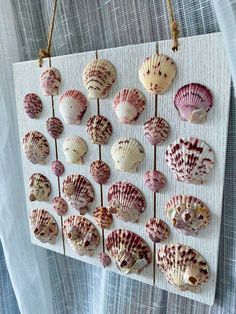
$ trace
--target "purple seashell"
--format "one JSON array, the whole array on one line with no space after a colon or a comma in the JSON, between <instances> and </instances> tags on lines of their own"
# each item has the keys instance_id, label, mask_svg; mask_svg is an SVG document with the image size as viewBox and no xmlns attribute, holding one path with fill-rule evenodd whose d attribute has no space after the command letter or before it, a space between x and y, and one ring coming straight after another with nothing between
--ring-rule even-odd
<instances>
[{"instance_id":1,"label":"purple seashell","mask_svg":"<svg viewBox=\"0 0 236 314\"><path fill-rule=\"evenodd\" d=\"M166 183L166 179L163 173L159 172L161 171L153 170L155 171L147 171L144 175L144 182L145 186L147 186L151 191L155 193L158 192L164 187Z\"/></svg>"},{"instance_id":2,"label":"purple seashell","mask_svg":"<svg viewBox=\"0 0 236 314\"><path fill-rule=\"evenodd\" d=\"M44 95L49 96L54 96L58 95L58 91L61 80L61 76L59 71L55 68L54 67L50 67L43 71L42 75L41 73L40 81L41 87Z\"/></svg>"},{"instance_id":3,"label":"purple seashell","mask_svg":"<svg viewBox=\"0 0 236 314\"><path fill-rule=\"evenodd\" d=\"M55 197L52 202L52 205L54 210L59 216L63 216L67 213L68 209L68 206L66 201L61 197Z\"/></svg>"},{"instance_id":4,"label":"purple seashell","mask_svg":"<svg viewBox=\"0 0 236 314\"><path fill-rule=\"evenodd\" d=\"M170 133L170 126L166 120L160 117L153 117L144 123L144 134L145 136L152 145L160 145L164 143L167 139Z\"/></svg>"},{"instance_id":5,"label":"purple seashell","mask_svg":"<svg viewBox=\"0 0 236 314\"><path fill-rule=\"evenodd\" d=\"M154 243L158 243L167 239L169 234L169 230L167 225L163 220L155 218L150 218L146 224L145 225L145 229L147 232L150 238Z\"/></svg>"},{"instance_id":6,"label":"purple seashell","mask_svg":"<svg viewBox=\"0 0 236 314\"><path fill-rule=\"evenodd\" d=\"M111 263L111 259L107 253L102 252L98 254L99 260L102 265L104 268L110 265Z\"/></svg>"},{"instance_id":7,"label":"purple seashell","mask_svg":"<svg viewBox=\"0 0 236 314\"><path fill-rule=\"evenodd\" d=\"M51 166L52 170L52 171L55 175L59 177L60 176L63 174L65 169L64 170L64 166L63 163L58 160L54 161L53 161Z\"/></svg>"},{"instance_id":8,"label":"purple seashell","mask_svg":"<svg viewBox=\"0 0 236 314\"><path fill-rule=\"evenodd\" d=\"M24 100L24 108L27 115L32 119L38 119L42 110L42 102L40 98L37 94L33 93L28 93L30 94L25 95Z\"/></svg>"},{"instance_id":9,"label":"purple seashell","mask_svg":"<svg viewBox=\"0 0 236 314\"><path fill-rule=\"evenodd\" d=\"M90 171L91 175L96 183L101 184L105 184L109 178L110 176L110 169L108 165L104 162L100 160L97 160L93 162L92 163L90 166Z\"/></svg>"},{"instance_id":10,"label":"purple seashell","mask_svg":"<svg viewBox=\"0 0 236 314\"><path fill-rule=\"evenodd\" d=\"M51 137L55 139L60 138L58 137L62 134L64 127L63 129L63 124L60 119L59 119L56 117L49 117L46 123L46 127L48 132L51 136Z\"/></svg>"}]
</instances>

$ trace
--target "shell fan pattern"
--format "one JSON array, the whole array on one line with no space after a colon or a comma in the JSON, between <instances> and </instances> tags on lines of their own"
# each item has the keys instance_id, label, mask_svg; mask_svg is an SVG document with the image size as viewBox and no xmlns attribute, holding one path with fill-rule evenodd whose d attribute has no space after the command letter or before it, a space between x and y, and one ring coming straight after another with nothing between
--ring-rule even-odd
<instances>
[{"instance_id":1,"label":"shell fan pattern","mask_svg":"<svg viewBox=\"0 0 236 314\"><path fill-rule=\"evenodd\" d=\"M160 192L161 188L162 190L166 184L166 179L164 175L164 174L159 171L155 170L148 170L150 171L146 171L144 175L144 185L148 187L152 192L157 193L155 192Z\"/></svg>"},{"instance_id":2,"label":"shell fan pattern","mask_svg":"<svg viewBox=\"0 0 236 314\"><path fill-rule=\"evenodd\" d=\"M68 206L66 201L61 197L55 197L52 202L52 206L54 211L60 216L64 216L67 212L68 210Z\"/></svg>"},{"instance_id":3,"label":"shell fan pattern","mask_svg":"<svg viewBox=\"0 0 236 314\"><path fill-rule=\"evenodd\" d=\"M48 179L43 175L39 173L34 173L29 179L29 199L31 202L36 201L48 201L49 197L49 196L51 193L51 185Z\"/></svg>"},{"instance_id":4,"label":"shell fan pattern","mask_svg":"<svg viewBox=\"0 0 236 314\"><path fill-rule=\"evenodd\" d=\"M72 136L65 138L64 142L63 143L63 152L66 158L67 163L81 164L79 165L83 164L83 159L87 152L88 151L86 142L84 141L82 137L72 135Z\"/></svg>"},{"instance_id":5,"label":"shell fan pattern","mask_svg":"<svg viewBox=\"0 0 236 314\"><path fill-rule=\"evenodd\" d=\"M24 100L24 109L27 115L32 119L38 119L42 110L43 107L42 102L40 98L37 94L33 93L28 93L30 94L25 95Z\"/></svg>"},{"instance_id":6,"label":"shell fan pattern","mask_svg":"<svg viewBox=\"0 0 236 314\"><path fill-rule=\"evenodd\" d=\"M93 144L103 145L108 143L112 133L112 126L109 120L105 117L100 115L98 115L91 117L87 122L87 132L89 135Z\"/></svg>"},{"instance_id":7,"label":"shell fan pattern","mask_svg":"<svg viewBox=\"0 0 236 314\"><path fill-rule=\"evenodd\" d=\"M167 239L169 234L169 230L167 225L163 220L155 218L150 218L145 225L145 229L148 234L150 238L154 243L158 243Z\"/></svg>"},{"instance_id":8,"label":"shell fan pattern","mask_svg":"<svg viewBox=\"0 0 236 314\"><path fill-rule=\"evenodd\" d=\"M53 67L50 67L48 68L42 72L40 79L40 84L44 95L49 96L55 96L58 94L58 90L61 82L61 77L60 73L57 69Z\"/></svg>"},{"instance_id":9,"label":"shell fan pattern","mask_svg":"<svg viewBox=\"0 0 236 314\"><path fill-rule=\"evenodd\" d=\"M170 132L170 126L168 122L164 119L160 117L153 117L144 123L144 134L148 141L153 145L161 145L164 143L165 143L169 136Z\"/></svg>"},{"instance_id":10,"label":"shell fan pattern","mask_svg":"<svg viewBox=\"0 0 236 314\"><path fill-rule=\"evenodd\" d=\"M63 124L59 118L55 117L50 117L46 122L46 126L47 130L51 137L55 139L59 138L62 133L64 128L63 125Z\"/></svg>"},{"instance_id":11,"label":"shell fan pattern","mask_svg":"<svg viewBox=\"0 0 236 314\"><path fill-rule=\"evenodd\" d=\"M90 166L90 173L95 182L99 184L105 184L108 180L110 176L110 169L108 165L104 162L100 160L94 160Z\"/></svg>"},{"instance_id":12,"label":"shell fan pattern","mask_svg":"<svg viewBox=\"0 0 236 314\"><path fill-rule=\"evenodd\" d=\"M105 229L109 229L113 221L113 219L112 215L108 210L106 207L96 207L94 211L93 216L97 223L100 228Z\"/></svg>"}]
</instances>

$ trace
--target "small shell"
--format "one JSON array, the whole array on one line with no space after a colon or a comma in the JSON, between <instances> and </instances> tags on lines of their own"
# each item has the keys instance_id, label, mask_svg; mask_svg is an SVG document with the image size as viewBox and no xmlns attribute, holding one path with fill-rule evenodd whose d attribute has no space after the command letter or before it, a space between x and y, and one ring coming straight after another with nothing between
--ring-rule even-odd
<instances>
[{"instance_id":1,"label":"small shell","mask_svg":"<svg viewBox=\"0 0 236 314\"><path fill-rule=\"evenodd\" d=\"M55 139L60 138L58 137L62 134L64 127L63 129L63 124L60 119L59 119L56 117L50 117L46 122L46 127L48 132L51 136L51 137Z\"/></svg>"},{"instance_id":2,"label":"small shell","mask_svg":"<svg viewBox=\"0 0 236 314\"><path fill-rule=\"evenodd\" d=\"M53 67L50 67L43 71L43 72L41 75L40 80L40 84L44 95L49 96L56 96L58 93L59 86L61 82L61 77L60 73L57 69Z\"/></svg>"},{"instance_id":3,"label":"small shell","mask_svg":"<svg viewBox=\"0 0 236 314\"><path fill-rule=\"evenodd\" d=\"M80 124L87 109L87 100L85 96L79 91L75 90L68 90L60 97L59 106L59 110L66 124L73 124L78 125Z\"/></svg>"},{"instance_id":4,"label":"small shell","mask_svg":"<svg viewBox=\"0 0 236 314\"><path fill-rule=\"evenodd\" d=\"M57 160L55 161L53 161L51 166L52 170L52 171L55 175L59 177L60 176L63 174L65 169L63 163Z\"/></svg>"},{"instance_id":5,"label":"small shell","mask_svg":"<svg viewBox=\"0 0 236 314\"><path fill-rule=\"evenodd\" d=\"M46 158L48 157L49 153L49 144L47 140L44 135L37 131L30 131L24 136L23 141L23 150L26 155L26 156L31 163L36 164L46 164Z\"/></svg>"},{"instance_id":6,"label":"small shell","mask_svg":"<svg viewBox=\"0 0 236 314\"><path fill-rule=\"evenodd\" d=\"M107 253L102 252L98 254L99 260L102 265L104 268L110 265L111 263L111 259Z\"/></svg>"},{"instance_id":7,"label":"small shell","mask_svg":"<svg viewBox=\"0 0 236 314\"><path fill-rule=\"evenodd\" d=\"M29 199L31 202L36 201L48 201L50 193L51 193L51 185L48 179L43 175L39 173L34 173L29 179Z\"/></svg>"},{"instance_id":8,"label":"small shell","mask_svg":"<svg viewBox=\"0 0 236 314\"><path fill-rule=\"evenodd\" d=\"M112 215L108 210L106 207L96 207L94 211L93 216L97 223L100 228L105 229L109 229L113 221Z\"/></svg>"},{"instance_id":9,"label":"small shell","mask_svg":"<svg viewBox=\"0 0 236 314\"><path fill-rule=\"evenodd\" d=\"M110 122L106 117L98 115L91 117L87 122L87 132L89 135L93 144L104 145L102 144L107 144L111 136L112 132L112 126Z\"/></svg>"},{"instance_id":10,"label":"small shell","mask_svg":"<svg viewBox=\"0 0 236 314\"><path fill-rule=\"evenodd\" d=\"M209 89L203 85L196 83L190 83L180 88L177 92L175 96L174 103L175 106L178 111L179 115L182 120L194 123L201 123L206 120L208 111L210 110L213 104L213 98L211 93Z\"/></svg>"},{"instance_id":11,"label":"small shell","mask_svg":"<svg viewBox=\"0 0 236 314\"><path fill-rule=\"evenodd\" d=\"M145 136L152 145L160 145L164 143L167 139L169 137L170 131L170 126L168 122L164 119L160 117L153 117L144 123L144 134Z\"/></svg>"},{"instance_id":12,"label":"small shell","mask_svg":"<svg viewBox=\"0 0 236 314\"><path fill-rule=\"evenodd\" d=\"M109 91L111 87L115 81L116 77L116 72L114 67L111 63L106 60L102 59L97 59L99 60L94 60L87 65L84 70L83 75L83 83L87 89L88 91L88 98L107 98L108 96Z\"/></svg>"},{"instance_id":13,"label":"small shell","mask_svg":"<svg viewBox=\"0 0 236 314\"><path fill-rule=\"evenodd\" d=\"M157 94L159 95L164 93L168 89L172 82L176 74L176 66L173 60L169 57L165 55L160 54L160 55L157 54L145 59L139 70L139 78L145 89L149 92L153 94Z\"/></svg>"},{"instance_id":14,"label":"small shell","mask_svg":"<svg viewBox=\"0 0 236 314\"><path fill-rule=\"evenodd\" d=\"M158 243L167 239L169 235L169 230L167 225L163 220L155 218L150 218L146 224L145 225L145 229L148 234L150 238L154 243Z\"/></svg>"},{"instance_id":15,"label":"small shell","mask_svg":"<svg viewBox=\"0 0 236 314\"><path fill-rule=\"evenodd\" d=\"M168 165L171 169L176 177L178 181L189 183L197 184L204 183L206 179L207 174L211 171L214 165L214 155L211 147L201 140L197 138L180 138L172 144L167 147L166 154L166 161Z\"/></svg>"},{"instance_id":16,"label":"small shell","mask_svg":"<svg viewBox=\"0 0 236 314\"><path fill-rule=\"evenodd\" d=\"M210 212L206 204L201 201L201 200L197 198L192 196L179 195L173 197L165 206L165 211L167 216L172 222L175 228L183 233L187 235L194 235L200 230L204 228L209 224L210 218Z\"/></svg>"},{"instance_id":17,"label":"small shell","mask_svg":"<svg viewBox=\"0 0 236 314\"><path fill-rule=\"evenodd\" d=\"M42 209L36 209L31 212L30 221L32 228L34 234L37 239L43 243L46 243L55 244L57 233L58 235L58 227L56 221L46 210Z\"/></svg>"},{"instance_id":18,"label":"small shell","mask_svg":"<svg viewBox=\"0 0 236 314\"><path fill-rule=\"evenodd\" d=\"M155 193L160 191L164 187L166 183L166 179L164 175L164 174L157 170L151 171L152 170L145 172L144 177L144 185L148 187L151 191Z\"/></svg>"},{"instance_id":19,"label":"small shell","mask_svg":"<svg viewBox=\"0 0 236 314\"><path fill-rule=\"evenodd\" d=\"M175 286L184 291L189 290L193 292L197 292L197 287L204 283L208 281L209 275L209 269L207 263L203 257L197 252L193 249L185 245L173 243L174 244L170 244L162 246L157 252L157 256L156 261L159 268L164 274L169 283Z\"/></svg>"},{"instance_id":20,"label":"small shell","mask_svg":"<svg viewBox=\"0 0 236 314\"><path fill-rule=\"evenodd\" d=\"M126 273L127 274L131 273L135 273L139 274L151 263L152 257L151 251L149 247L145 241L138 235L128 230L123 230L119 229L115 230L109 234L106 240L106 247L111 257L115 259L118 269Z\"/></svg>"},{"instance_id":21,"label":"small shell","mask_svg":"<svg viewBox=\"0 0 236 314\"><path fill-rule=\"evenodd\" d=\"M42 110L42 102L40 98L37 94L33 93L28 93L30 94L25 95L24 100L24 109L27 115L32 119L38 119Z\"/></svg>"},{"instance_id":22,"label":"small shell","mask_svg":"<svg viewBox=\"0 0 236 314\"><path fill-rule=\"evenodd\" d=\"M132 138L122 138L120 139L119 139L112 145L111 150L111 155L113 160L115 164L115 168L122 171L131 172L136 172L139 165L143 160L144 158L144 152L143 148L140 143L136 140Z\"/></svg>"},{"instance_id":23,"label":"small shell","mask_svg":"<svg viewBox=\"0 0 236 314\"><path fill-rule=\"evenodd\" d=\"M66 158L67 163L83 164L83 157L86 155L87 151L87 145L83 138L78 136L70 136L65 139L63 143L63 152Z\"/></svg>"},{"instance_id":24,"label":"small shell","mask_svg":"<svg viewBox=\"0 0 236 314\"><path fill-rule=\"evenodd\" d=\"M61 197L55 197L52 202L53 209L59 216L63 216L67 213L68 209L68 206L66 201Z\"/></svg>"},{"instance_id":25,"label":"small shell","mask_svg":"<svg viewBox=\"0 0 236 314\"><path fill-rule=\"evenodd\" d=\"M100 241L98 232L95 226L87 219L83 217L73 215L64 220L63 229L65 237L68 241L72 249L81 256L86 255L91 257L98 246Z\"/></svg>"},{"instance_id":26,"label":"small shell","mask_svg":"<svg viewBox=\"0 0 236 314\"><path fill-rule=\"evenodd\" d=\"M94 160L90 166L90 171L91 175L96 183L101 184L105 184L108 180L110 176L110 169L108 165L104 162L100 160Z\"/></svg>"},{"instance_id":27,"label":"small shell","mask_svg":"<svg viewBox=\"0 0 236 314\"><path fill-rule=\"evenodd\" d=\"M116 114L120 123L130 124L136 121L141 113L143 112L145 105L145 99L142 93L137 89L133 88L128 88L130 89L124 89L118 92L115 97L113 101L113 109Z\"/></svg>"},{"instance_id":28,"label":"small shell","mask_svg":"<svg viewBox=\"0 0 236 314\"><path fill-rule=\"evenodd\" d=\"M117 182L110 187L108 191L108 210L112 213L116 214L118 218L124 221L139 222L140 218L140 214L145 210L145 200L143 195L139 189L130 183L124 182Z\"/></svg>"}]
</instances>

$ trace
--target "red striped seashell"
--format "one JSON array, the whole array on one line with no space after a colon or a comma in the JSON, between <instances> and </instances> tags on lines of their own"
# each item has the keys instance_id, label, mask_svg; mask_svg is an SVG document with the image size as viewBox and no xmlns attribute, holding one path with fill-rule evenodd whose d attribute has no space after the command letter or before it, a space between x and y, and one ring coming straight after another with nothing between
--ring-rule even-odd
<instances>
[{"instance_id":1,"label":"red striped seashell","mask_svg":"<svg viewBox=\"0 0 236 314\"><path fill-rule=\"evenodd\" d=\"M55 117L51 117L46 121L46 125L48 133L50 134L52 138L57 139L62 134L64 127L63 129L63 124L59 118Z\"/></svg>"},{"instance_id":2,"label":"red striped seashell","mask_svg":"<svg viewBox=\"0 0 236 314\"><path fill-rule=\"evenodd\" d=\"M102 252L98 254L99 260L102 265L104 268L110 265L111 263L111 259L107 253Z\"/></svg>"},{"instance_id":3,"label":"red striped seashell","mask_svg":"<svg viewBox=\"0 0 236 314\"><path fill-rule=\"evenodd\" d=\"M40 84L44 95L49 96L54 96L58 95L58 92L59 86L61 82L61 77L60 73L57 69L53 67L50 67L48 68L42 72L40 79Z\"/></svg>"},{"instance_id":4,"label":"red striped seashell","mask_svg":"<svg viewBox=\"0 0 236 314\"><path fill-rule=\"evenodd\" d=\"M97 116L92 116L87 122L87 132L89 135L93 144L103 145L108 143L112 133L112 126L109 120L105 117L100 115L95 115Z\"/></svg>"},{"instance_id":5,"label":"red striped seashell","mask_svg":"<svg viewBox=\"0 0 236 314\"><path fill-rule=\"evenodd\" d=\"M169 235L169 230L167 225L163 220L155 218L150 218L145 225L145 229L147 232L150 238L154 243L158 243L167 239Z\"/></svg>"},{"instance_id":6,"label":"red striped seashell","mask_svg":"<svg viewBox=\"0 0 236 314\"><path fill-rule=\"evenodd\" d=\"M163 189L166 183L166 179L164 175L164 174L157 170L151 171L152 170L145 172L144 177L144 182L145 186L147 186L152 192L157 193L155 192L160 192L161 189Z\"/></svg>"},{"instance_id":7,"label":"red striped seashell","mask_svg":"<svg viewBox=\"0 0 236 314\"><path fill-rule=\"evenodd\" d=\"M96 183L101 184L105 184L109 178L110 176L110 169L108 165L104 162L100 160L94 160L90 166L90 171L91 175Z\"/></svg>"},{"instance_id":8,"label":"red striped seashell","mask_svg":"<svg viewBox=\"0 0 236 314\"><path fill-rule=\"evenodd\" d=\"M24 100L24 109L27 115L32 119L38 119L42 110L42 102L40 98L37 94L33 93L28 93L30 94L25 95Z\"/></svg>"},{"instance_id":9,"label":"red striped seashell","mask_svg":"<svg viewBox=\"0 0 236 314\"><path fill-rule=\"evenodd\" d=\"M170 126L166 120L160 117L153 117L144 123L144 134L145 136L152 145L160 145L164 143L167 139L169 137L170 131Z\"/></svg>"},{"instance_id":10,"label":"red striped seashell","mask_svg":"<svg viewBox=\"0 0 236 314\"><path fill-rule=\"evenodd\" d=\"M93 216L97 223L100 228L105 229L109 229L113 221L112 215L108 210L106 207L96 207L94 211Z\"/></svg>"}]
</instances>

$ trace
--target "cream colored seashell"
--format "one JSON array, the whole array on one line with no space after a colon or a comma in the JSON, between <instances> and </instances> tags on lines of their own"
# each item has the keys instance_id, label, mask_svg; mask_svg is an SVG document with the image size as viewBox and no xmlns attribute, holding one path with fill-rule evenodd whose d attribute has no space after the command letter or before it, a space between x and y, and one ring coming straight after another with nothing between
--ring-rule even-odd
<instances>
[{"instance_id":1,"label":"cream colored seashell","mask_svg":"<svg viewBox=\"0 0 236 314\"><path fill-rule=\"evenodd\" d=\"M40 84L44 95L49 96L54 96L58 95L58 92L59 86L61 82L61 77L60 73L57 69L53 67L49 67L42 72L40 79Z\"/></svg>"},{"instance_id":2,"label":"cream colored seashell","mask_svg":"<svg viewBox=\"0 0 236 314\"><path fill-rule=\"evenodd\" d=\"M68 163L83 164L83 159L87 152L87 145L85 141L81 137L77 136L70 136L65 139L63 143L63 152L66 157L66 160Z\"/></svg>"},{"instance_id":3,"label":"cream colored seashell","mask_svg":"<svg viewBox=\"0 0 236 314\"><path fill-rule=\"evenodd\" d=\"M29 179L29 199L31 202L36 201L48 201L50 193L51 193L51 185L48 179L43 175L39 173L34 173Z\"/></svg>"}]
</instances>

